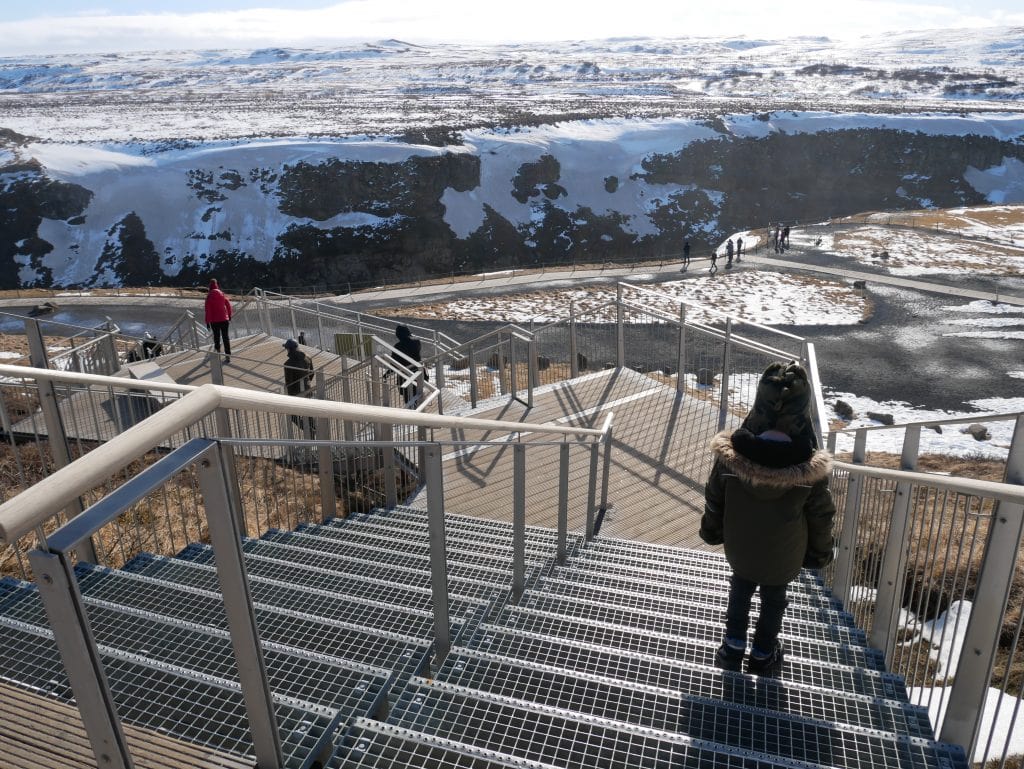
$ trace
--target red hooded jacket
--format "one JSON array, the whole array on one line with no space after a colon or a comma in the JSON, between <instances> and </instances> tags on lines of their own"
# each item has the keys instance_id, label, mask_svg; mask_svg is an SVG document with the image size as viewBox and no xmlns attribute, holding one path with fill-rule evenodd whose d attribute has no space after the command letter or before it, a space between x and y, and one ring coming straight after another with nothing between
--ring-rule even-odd
<instances>
[{"instance_id":1,"label":"red hooded jacket","mask_svg":"<svg viewBox=\"0 0 1024 769\"><path fill-rule=\"evenodd\" d=\"M214 279L210 281L208 294L205 301L205 323L209 324L229 321L232 316L232 309L231 304L224 292L218 287L218 282Z\"/></svg>"}]
</instances>

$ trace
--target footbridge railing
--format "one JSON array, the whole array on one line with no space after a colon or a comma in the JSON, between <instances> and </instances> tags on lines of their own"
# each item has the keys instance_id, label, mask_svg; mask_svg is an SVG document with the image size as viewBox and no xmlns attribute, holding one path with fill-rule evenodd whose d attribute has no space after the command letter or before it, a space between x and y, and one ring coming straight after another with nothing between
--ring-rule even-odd
<instances>
[{"instance_id":1,"label":"footbridge railing","mask_svg":"<svg viewBox=\"0 0 1024 769\"><path fill-rule=\"evenodd\" d=\"M348 481L351 452L394 452L407 447L421 453L428 515L434 615L435 664L441 663L451 646L444 511L449 472L443 460L470 452L493 451L491 466L511 462L507 517L512 523L512 594L521 593L526 587L527 549L527 455L539 452L555 459L558 470L557 492L544 501L557 501L558 557L564 559L569 528L592 537L599 510L595 489L606 488L612 416L599 429L452 417L400 409L328 402L212 385L193 387L136 382L135 388L176 398L148 417L0 504L0 542L19 551L33 536L38 544L27 555L96 757L103 766L129 767L132 761L73 568L80 559L116 567L143 551L172 554L189 541L209 541L212 545L258 766L282 766L282 750L241 549L241 538L254 526L281 525L281 508L259 520L261 509L282 504L298 518L318 521L333 516L339 474ZM387 423L484 437L407 443L335 440L345 422ZM316 421L317 441L270 440L237 438L240 426L294 417ZM119 388L125 383L114 378L2 366L0 374L49 382L74 380L81 387ZM316 458L304 466L301 454ZM389 482L403 483L399 472Z\"/></svg>"}]
</instances>

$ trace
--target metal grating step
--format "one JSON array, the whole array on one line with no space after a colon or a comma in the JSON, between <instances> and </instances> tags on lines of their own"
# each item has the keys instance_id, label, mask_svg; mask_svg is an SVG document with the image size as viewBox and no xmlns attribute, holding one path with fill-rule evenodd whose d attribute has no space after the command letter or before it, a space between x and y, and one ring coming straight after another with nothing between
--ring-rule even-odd
<instances>
[{"instance_id":1,"label":"metal grating step","mask_svg":"<svg viewBox=\"0 0 1024 769\"><path fill-rule=\"evenodd\" d=\"M143 612L134 612L115 605L84 598L92 631L97 644L109 651L138 657L215 679L229 686L237 686L237 665L229 633L158 618ZM394 675L383 669L357 665L346 661L321 655L302 655L275 645L267 645L264 651L270 689L275 696L333 716L340 712L345 719L360 715L370 715L391 684ZM48 631L48 621L41 599L34 585L25 582L19 601L7 604L4 616Z\"/></svg>"},{"instance_id":2,"label":"metal grating step","mask_svg":"<svg viewBox=\"0 0 1024 769\"><path fill-rule=\"evenodd\" d=\"M922 734L921 729L930 727L926 709L909 703L906 689L901 678L892 674L821 665L816 670L800 660L793 661L787 680L775 679L763 681L691 662L601 646L597 644L519 631L484 623L466 646L515 660L551 665L568 670L586 672L614 679L683 690L717 698L783 711L790 709L817 718L851 707L861 713L861 724L870 721L885 730ZM834 698L845 704L832 707L829 703ZM905 721L910 723L905 729L899 725ZM712 649L704 651L710 659Z\"/></svg>"},{"instance_id":3,"label":"metal grating step","mask_svg":"<svg viewBox=\"0 0 1024 769\"><path fill-rule=\"evenodd\" d=\"M697 619L724 622L728 594L693 589L673 599L659 598L643 591L644 584L633 583L630 588L606 588L548 576L541 579L534 587L535 591L586 601L610 604L630 610L687 616ZM822 623L841 626L853 629L857 628L854 618L849 613L809 607L804 604L796 604L786 609L786 619L795 623ZM755 600L753 606L759 606L759 600Z\"/></svg>"},{"instance_id":4,"label":"metal grating step","mask_svg":"<svg viewBox=\"0 0 1024 769\"><path fill-rule=\"evenodd\" d=\"M430 591L393 585L367 584L352 579L346 591L333 592L304 585L300 586L247 573L253 601L318 616L335 617L346 616L347 606L345 596L427 613L432 612L432 597ZM215 566L177 559L170 559L149 555L137 557L123 567L124 571L144 575L174 583L216 592L221 589ZM487 601L450 596L449 614L460 617L486 612L490 605Z\"/></svg>"},{"instance_id":5,"label":"metal grating step","mask_svg":"<svg viewBox=\"0 0 1024 769\"><path fill-rule=\"evenodd\" d=\"M559 767L600 767L604 769L634 769L638 767L758 767L811 767L808 763L734 748L721 744L593 716L572 713L561 709L519 701L444 683L413 679L400 697L388 720L399 727L417 730L530 760L546 762Z\"/></svg>"},{"instance_id":6,"label":"metal grating step","mask_svg":"<svg viewBox=\"0 0 1024 769\"><path fill-rule=\"evenodd\" d=\"M358 514L344 519L336 518L325 521L324 525L339 527L353 525L361 528L415 530L428 531L429 523L427 515L421 511L407 511L397 509L392 511L382 511L375 513ZM445 514L446 531L462 533L502 542L510 540L513 528L510 522L479 519L450 514ZM527 541L554 547L557 545L557 532L551 529L526 526L525 537ZM577 534L567 533L567 546L571 551L583 543L583 537Z\"/></svg>"},{"instance_id":7,"label":"metal grating step","mask_svg":"<svg viewBox=\"0 0 1024 769\"><path fill-rule=\"evenodd\" d=\"M217 627L226 628L222 599L218 592L176 585L140 575L85 565L75 568L82 594L116 603L125 603L140 609L158 612L173 601L194 602L213 609ZM306 612L299 608L255 602L256 610L287 611L292 614L327 621L342 621L372 629L380 629L419 639L430 639L432 632L432 613L400 608L352 598L333 599L323 600L310 607L322 611Z\"/></svg>"},{"instance_id":8,"label":"metal grating step","mask_svg":"<svg viewBox=\"0 0 1024 769\"><path fill-rule=\"evenodd\" d=\"M426 661L432 637L428 631L419 636L407 636L386 628L371 628L355 624L347 619L323 619L285 610L256 605L255 613L262 640L314 653L340 657L360 663L395 671L400 678L421 670ZM77 569L80 589L83 595L185 622L228 630L221 596L212 592L174 586L151 578L78 564ZM378 625L387 626L386 615Z\"/></svg>"},{"instance_id":9,"label":"metal grating step","mask_svg":"<svg viewBox=\"0 0 1024 769\"><path fill-rule=\"evenodd\" d=\"M472 650L454 649L434 679L466 689L483 691L505 698L688 736L741 749L782 756L804 762L866 769L875 766L875 757L903 752L936 750L929 727L923 735L900 735L857 723L854 713L846 712L842 726L835 722L695 694L675 689L620 681L527 662L514 662Z\"/></svg>"},{"instance_id":10,"label":"metal grating step","mask_svg":"<svg viewBox=\"0 0 1024 769\"><path fill-rule=\"evenodd\" d=\"M574 640L589 641L604 646L688 661L712 667L714 662L714 653L721 639L720 628L712 638L703 639L684 637L676 633L642 631L632 627L583 619L519 606L506 608L495 623L524 631ZM824 665L840 665L881 671L885 669L884 659L878 650L865 647L789 638L782 641L786 651L786 678L793 669L794 657L818 667Z\"/></svg>"},{"instance_id":11,"label":"metal grating step","mask_svg":"<svg viewBox=\"0 0 1024 769\"><path fill-rule=\"evenodd\" d=\"M660 614L642 610L633 610L595 600L586 600L580 597L555 595L535 589L525 591L519 603L521 607L559 614L566 617L577 617L587 620L630 627L637 630L669 633L707 641L721 640L724 626L724 614L720 608L696 605L688 606L686 614ZM866 642L864 631L856 628L795 621L788 616L783 618L782 638L793 638L863 646Z\"/></svg>"},{"instance_id":12,"label":"metal grating step","mask_svg":"<svg viewBox=\"0 0 1024 769\"><path fill-rule=\"evenodd\" d=\"M170 735L188 742L255 759L243 700L241 692L209 681L199 680L103 652L101 659L118 713L124 722ZM73 699L58 651L50 633L0 617L0 676L18 686L71 703ZM274 708L280 730L286 767L305 768L307 756L319 754L336 730L336 720L324 714L276 702Z\"/></svg>"},{"instance_id":13,"label":"metal grating step","mask_svg":"<svg viewBox=\"0 0 1024 769\"><path fill-rule=\"evenodd\" d=\"M379 562L429 570L430 560L426 547L410 544L399 550L393 544L387 547L368 545L295 532L269 531L260 539L291 544L308 549L343 555L349 555ZM466 563L485 570L504 571L511 569L511 557L502 557L477 553L467 549L459 550L449 547L447 551L449 566L455 563ZM527 569L548 566L547 559L526 558Z\"/></svg>"},{"instance_id":14,"label":"metal grating step","mask_svg":"<svg viewBox=\"0 0 1024 769\"><path fill-rule=\"evenodd\" d=\"M378 564L369 561L324 555L262 540L245 540L243 546L246 568L248 573L345 593L350 580L379 584L402 586L423 590L430 589L430 573L423 571ZM449 587L453 595L500 603L508 589L494 584L449 575ZM213 564L213 549L207 545L191 544L174 558L198 563ZM293 561L286 557L301 556Z\"/></svg>"},{"instance_id":15,"label":"metal grating step","mask_svg":"<svg viewBox=\"0 0 1024 769\"><path fill-rule=\"evenodd\" d=\"M675 583L706 584L711 589L728 591L731 569L727 566L723 568L706 566L701 564L685 565L669 570L640 561L624 562L605 562L589 557L575 556L568 566L579 572L603 575L645 582L649 581ZM804 569L795 581L789 583L788 593L795 598L805 593L815 596L829 595L827 591L812 573Z\"/></svg>"},{"instance_id":16,"label":"metal grating step","mask_svg":"<svg viewBox=\"0 0 1024 769\"><path fill-rule=\"evenodd\" d=\"M383 549L399 547L403 551L429 555L429 536L427 530L407 529L376 531L363 526L340 527L336 526L307 524L295 529L299 533ZM490 556L503 562L510 562L513 550L511 536L502 541L479 537L461 532L446 532L446 543L449 553L461 553L468 550L479 556ZM525 546L527 560L539 563L551 558L555 553L554 546L540 545L527 540Z\"/></svg>"},{"instance_id":17,"label":"metal grating step","mask_svg":"<svg viewBox=\"0 0 1024 769\"><path fill-rule=\"evenodd\" d=\"M375 575L382 569L396 569L411 573L430 575L429 560L421 557L410 557L392 558L390 563L374 560L375 553L346 554L315 547L316 543L299 539L285 532L274 534L266 534L259 540L243 541L243 550L247 553L268 555L301 564L311 564L359 575ZM505 586L511 584L511 568L495 569L474 564L448 561L449 577L465 578L497 586Z\"/></svg>"},{"instance_id":18,"label":"metal grating step","mask_svg":"<svg viewBox=\"0 0 1024 769\"><path fill-rule=\"evenodd\" d=\"M704 572L696 568L691 575L682 576L678 575L663 579L656 577L639 579L636 574L609 573L596 569L577 569L571 562L564 566L555 565L550 573L552 577L581 584L616 590L634 590L640 587L645 595L673 600L686 600L694 593L727 597L729 589L729 580L708 579ZM842 603L822 592L789 589L787 594L791 607L800 606L816 609L842 611Z\"/></svg>"},{"instance_id":19,"label":"metal grating step","mask_svg":"<svg viewBox=\"0 0 1024 769\"><path fill-rule=\"evenodd\" d=\"M458 527L483 528L500 533L512 531L512 524L510 520L502 520L458 514L445 513L446 524ZM427 511L404 505L399 505L391 510L382 510L365 514L368 517L384 517L388 519L400 517L410 521L428 521ZM527 525L526 530L527 537L547 538L554 542L557 538L557 531L551 528ZM579 534L569 533L568 538L583 539Z\"/></svg>"},{"instance_id":20,"label":"metal grating step","mask_svg":"<svg viewBox=\"0 0 1024 769\"><path fill-rule=\"evenodd\" d=\"M356 719L348 731L345 745L340 746L324 769L439 769L551 769L551 765L512 757L445 739L366 719Z\"/></svg>"}]
</instances>

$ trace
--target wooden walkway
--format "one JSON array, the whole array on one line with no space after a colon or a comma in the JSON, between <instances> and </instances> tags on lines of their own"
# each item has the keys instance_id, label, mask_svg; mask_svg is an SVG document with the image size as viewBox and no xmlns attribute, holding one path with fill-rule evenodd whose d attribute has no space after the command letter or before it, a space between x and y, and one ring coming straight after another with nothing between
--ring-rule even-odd
<instances>
[{"instance_id":1,"label":"wooden walkway","mask_svg":"<svg viewBox=\"0 0 1024 769\"><path fill-rule=\"evenodd\" d=\"M0 765L6 769L53 769L96 766L96 760L82 724L77 707L0 682ZM136 767L140 769L251 769L253 762L153 732L125 725L126 738Z\"/></svg>"},{"instance_id":2,"label":"wooden walkway","mask_svg":"<svg viewBox=\"0 0 1024 769\"><path fill-rule=\"evenodd\" d=\"M610 411L614 413L613 441L609 479L609 511L600 528L600 536L690 547L706 548L696 535L703 510L703 485L710 469L709 441L717 428L717 407L690 397L678 397L674 389L632 370L608 370L537 390L532 410L516 402L474 412L473 417L600 427ZM512 450L509 444L495 447L449 446L445 456L445 508L449 512L510 521L512 512ZM526 459L528 485L526 498L528 524L556 528L559 473L559 447L549 434L525 433L522 442L549 446L527 446ZM570 531L584 529L590 450L576 445L570 451ZM504 435L475 432L452 432L443 436L435 430L434 439L455 441L504 440ZM417 498L415 505L425 507L426 499Z\"/></svg>"}]
</instances>

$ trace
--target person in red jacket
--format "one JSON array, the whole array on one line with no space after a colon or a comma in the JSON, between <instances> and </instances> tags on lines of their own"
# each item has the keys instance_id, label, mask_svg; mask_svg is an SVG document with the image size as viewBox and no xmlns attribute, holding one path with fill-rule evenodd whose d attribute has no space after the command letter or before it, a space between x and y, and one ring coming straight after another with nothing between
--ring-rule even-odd
<instances>
[{"instance_id":1,"label":"person in red jacket","mask_svg":"<svg viewBox=\"0 0 1024 769\"><path fill-rule=\"evenodd\" d=\"M229 325L232 315L232 306L226 295L219 287L216 279L211 279L205 303L205 321L207 328L212 331L214 340L214 349L219 353L223 342L225 358L224 363L230 363L230 354Z\"/></svg>"}]
</instances>

